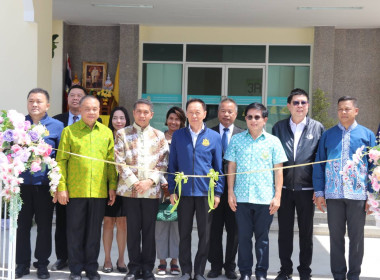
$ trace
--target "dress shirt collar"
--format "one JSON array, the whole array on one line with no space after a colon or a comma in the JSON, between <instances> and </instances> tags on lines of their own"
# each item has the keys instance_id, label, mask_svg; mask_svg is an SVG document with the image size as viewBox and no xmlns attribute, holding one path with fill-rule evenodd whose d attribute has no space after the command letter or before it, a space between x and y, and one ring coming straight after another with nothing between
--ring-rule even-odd
<instances>
[{"instance_id":1,"label":"dress shirt collar","mask_svg":"<svg viewBox=\"0 0 380 280\"><path fill-rule=\"evenodd\" d=\"M197 133L196 133L192 130L190 124L188 127L191 134L192 135L196 135L196 136L200 134L205 128L205 124L203 122L201 130Z\"/></svg>"},{"instance_id":2,"label":"dress shirt collar","mask_svg":"<svg viewBox=\"0 0 380 280\"><path fill-rule=\"evenodd\" d=\"M143 133L149 130L151 126L150 125L150 124L146 127L143 129L137 124L136 124L134 121L133 126L137 131L139 133Z\"/></svg>"},{"instance_id":3,"label":"dress shirt collar","mask_svg":"<svg viewBox=\"0 0 380 280\"><path fill-rule=\"evenodd\" d=\"M300 126L305 127L307 123L307 117L306 117L298 124L294 123L291 117L290 116L289 123L292 129L295 129L297 125L302 125Z\"/></svg>"},{"instance_id":4,"label":"dress shirt collar","mask_svg":"<svg viewBox=\"0 0 380 280\"><path fill-rule=\"evenodd\" d=\"M80 127L80 129L89 128L90 130L90 128L81 118L80 120L76 122ZM93 129L99 129L98 122L99 121L96 121L93 127Z\"/></svg>"},{"instance_id":5,"label":"dress shirt collar","mask_svg":"<svg viewBox=\"0 0 380 280\"><path fill-rule=\"evenodd\" d=\"M339 128L344 131L350 131L352 130L358 125L356 119L353 124L347 129L339 122L338 125Z\"/></svg>"},{"instance_id":6,"label":"dress shirt collar","mask_svg":"<svg viewBox=\"0 0 380 280\"><path fill-rule=\"evenodd\" d=\"M42 119L40 121L42 125L47 118L48 118L48 114L46 112L43 118L42 116ZM26 118L26 120L29 120L31 124L34 124L32 119L30 115L27 115Z\"/></svg>"},{"instance_id":7,"label":"dress shirt collar","mask_svg":"<svg viewBox=\"0 0 380 280\"><path fill-rule=\"evenodd\" d=\"M71 120L72 123L73 121L73 117L76 116L78 117L77 121L79 121L81 119L81 115L80 114L76 115L72 114L70 110L69 112L69 122Z\"/></svg>"},{"instance_id":8,"label":"dress shirt collar","mask_svg":"<svg viewBox=\"0 0 380 280\"><path fill-rule=\"evenodd\" d=\"M224 132L225 125L224 127L220 122L219 124L219 133L222 135ZM234 128L234 124L232 124L228 127L229 129L230 134L232 134Z\"/></svg>"},{"instance_id":9,"label":"dress shirt collar","mask_svg":"<svg viewBox=\"0 0 380 280\"><path fill-rule=\"evenodd\" d=\"M260 139L261 138L265 139L266 137L267 132L263 129L262 133L255 139L254 140L250 133L248 128L246 131L246 136L248 136L252 138L252 140L256 141Z\"/></svg>"}]
</instances>

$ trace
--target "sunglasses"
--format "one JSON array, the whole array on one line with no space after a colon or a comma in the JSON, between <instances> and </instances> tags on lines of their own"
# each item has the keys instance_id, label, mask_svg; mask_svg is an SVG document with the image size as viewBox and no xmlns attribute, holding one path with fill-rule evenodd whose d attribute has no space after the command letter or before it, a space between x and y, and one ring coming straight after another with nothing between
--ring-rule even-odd
<instances>
[{"instance_id":1,"label":"sunglasses","mask_svg":"<svg viewBox=\"0 0 380 280\"><path fill-rule=\"evenodd\" d=\"M260 119L261 117L262 119L262 117L258 115L252 116L253 115L248 115L245 117L249 120L255 119L256 121Z\"/></svg>"},{"instance_id":2,"label":"sunglasses","mask_svg":"<svg viewBox=\"0 0 380 280\"><path fill-rule=\"evenodd\" d=\"M295 106L297 106L301 104L303 106L309 103L306 101L292 101L292 104Z\"/></svg>"}]
</instances>

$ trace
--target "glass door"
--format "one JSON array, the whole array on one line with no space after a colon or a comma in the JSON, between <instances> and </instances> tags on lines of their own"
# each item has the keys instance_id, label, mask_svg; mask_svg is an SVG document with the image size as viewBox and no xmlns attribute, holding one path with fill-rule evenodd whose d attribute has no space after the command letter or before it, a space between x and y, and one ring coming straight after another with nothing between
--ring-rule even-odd
<instances>
[{"instance_id":1,"label":"glass door","mask_svg":"<svg viewBox=\"0 0 380 280\"><path fill-rule=\"evenodd\" d=\"M186 79L185 94L185 102L192 98L201 98L207 105L207 112L206 123L208 127L213 127L219 124L217 116L218 105L221 99L227 97L234 99L238 105L238 115L236 123L240 127L245 128L244 112L245 106L253 102L263 102L264 98L264 67L248 66L239 66L223 64L209 65L192 64L186 66L185 75Z\"/></svg>"},{"instance_id":2,"label":"glass door","mask_svg":"<svg viewBox=\"0 0 380 280\"><path fill-rule=\"evenodd\" d=\"M255 102L263 103L264 98L263 97L265 91L263 88L264 82L264 67L255 67L233 66L227 66L227 80L226 78L227 86L227 96L235 100L238 105L238 113L237 118L235 122L236 125L242 128L246 128L246 124L245 119L244 112L246 105Z\"/></svg>"},{"instance_id":3,"label":"glass door","mask_svg":"<svg viewBox=\"0 0 380 280\"><path fill-rule=\"evenodd\" d=\"M186 101L193 98L199 98L203 100L207 105L207 116L205 120L206 123L209 128L216 126L219 123L217 117L217 113L218 105L225 90L223 80L225 68L221 65L188 65L186 68L186 81L187 83L185 87L186 91Z\"/></svg>"}]
</instances>

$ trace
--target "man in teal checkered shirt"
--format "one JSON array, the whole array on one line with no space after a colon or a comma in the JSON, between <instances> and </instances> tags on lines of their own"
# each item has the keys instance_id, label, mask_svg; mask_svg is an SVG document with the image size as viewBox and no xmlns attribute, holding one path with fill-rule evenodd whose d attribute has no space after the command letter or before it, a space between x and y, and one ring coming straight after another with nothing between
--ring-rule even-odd
<instances>
[{"instance_id":1,"label":"man in teal checkered shirt","mask_svg":"<svg viewBox=\"0 0 380 280\"><path fill-rule=\"evenodd\" d=\"M228 201L232 210L236 212L236 220L238 227L238 238L239 242L238 257L238 264L241 276L240 280L249 280L252 274L253 259L252 248L252 235L255 234L255 250L257 261L255 275L257 280L266 280L269 263L269 231L273 218L273 214L277 211L280 206L283 177L282 169L272 170L274 168L282 167L282 163L287 161L287 157L280 141L278 138L265 132L264 127L268 118L268 112L265 106L259 103L252 103L245 108L245 117L248 130L233 136L226 152L224 159L228 160L228 174L247 172L251 172L242 174L232 175L228 175Z\"/></svg>"}]
</instances>

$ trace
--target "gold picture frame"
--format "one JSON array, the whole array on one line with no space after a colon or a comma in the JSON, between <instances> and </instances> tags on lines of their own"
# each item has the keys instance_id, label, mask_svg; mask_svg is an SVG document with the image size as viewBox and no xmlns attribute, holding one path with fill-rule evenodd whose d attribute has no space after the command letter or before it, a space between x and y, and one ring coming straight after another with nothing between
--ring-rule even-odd
<instances>
[{"instance_id":1,"label":"gold picture frame","mask_svg":"<svg viewBox=\"0 0 380 280\"><path fill-rule=\"evenodd\" d=\"M104 86L104 84L106 80L107 70L107 63L105 62L83 62L82 84L82 85L88 92L90 89L101 90Z\"/></svg>"}]
</instances>

